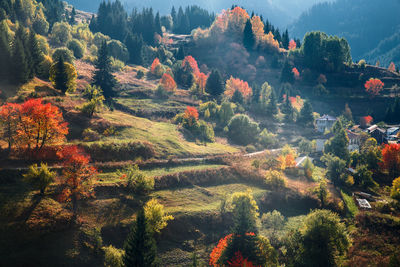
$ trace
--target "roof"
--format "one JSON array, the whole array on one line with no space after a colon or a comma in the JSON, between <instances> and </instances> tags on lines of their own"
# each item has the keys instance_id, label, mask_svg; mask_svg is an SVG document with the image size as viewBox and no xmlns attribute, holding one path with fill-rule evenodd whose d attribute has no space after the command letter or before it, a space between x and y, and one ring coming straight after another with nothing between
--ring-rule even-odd
<instances>
[{"instance_id":1,"label":"roof","mask_svg":"<svg viewBox=\"0 0 400 267\"><path fill-rule=\"evenodd\" d=\"M296 167L298 167L303 166L303 165L305 162L307 158L308 158L312 161L310 162L313 162L313 158L308 157L309 156L303 156L305 157L300 157L295 160L296 162Z\"/></svg>"},{"instance_id":2,"label":"roof","mask_svg":"<svg viewBox=\"0 0 400 267\"><path fill-rule=\"evenodd\" d=\"M359 134L349 131L351 130L346 130L347 134L349 139L355 139L359 138Z\"/></svg>"},{"instance_id":3,"label":"roof","mask_svg":"<svg viewBox=\"0 0 400 267\"><path fill-rule=\"evenodd\" d=\"M371 206L369 202L365 199L356 199L357 202L360 207L363 208L367 209L371 209Z\"/></svg>"},{"instance_id":4,"label":"roof","mask_svg":"<svg viewBox=\"0 0 400 267\"><path fill-rule=\"evenodd\" d=\"M329 115L323 115L323 116L317 119L318 120L324 120L331 121L335 121L338 120L334 117Z\"/></svg>"},{"instance_id":5,"label":"roof","mask_svg":"<svg viewBox=\"0 0 400 267\"><path fill-rule=\"evenodd\" d=\"M393 127L388 129L387 130L387 134L390 135L393 133L397 132L398 130L399 132L399 127Z\"/></svg>"},{"instance_id":6,"label":"roof","mask_svg":"<svg viewBox=\"0 0 400 267\"><path fill-rule=\"evenodd\" d=\"M369 132L372 133L373 133L377 131L383 134L385 134L385 130L381 128L378 127L373 130Z\"/></svg>"},{"instance_id":7,"label":"roof","mask_svg":"<svg viewBox=\"0 0 400 267\"><path fill-rule=\"evenodd\" d=\"M378 128L378 125L374 124L376 125L373 125L367 128L367 131L370 132L371 132Z\"/></svg>"}]
</instances>

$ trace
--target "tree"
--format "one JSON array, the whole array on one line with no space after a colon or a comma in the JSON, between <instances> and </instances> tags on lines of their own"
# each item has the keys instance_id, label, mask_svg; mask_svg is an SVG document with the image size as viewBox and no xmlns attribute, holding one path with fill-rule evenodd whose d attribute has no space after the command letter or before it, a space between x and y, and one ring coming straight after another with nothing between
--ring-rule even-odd
<instances>
[{"instance_id":1,"label":"tree","mask_svg":"<svg viewBox=\"0 0 400 267\"><path fill-rule=\"evenodd\" d=\"M303 107L300 112L299 117L297 121L302 124L306 126L312 126L314 123L314 119L312 106L310 102L310 101L306 100L303 106Z\"/></svg>"},{"instance_id":2,"label":"tree","mask_svg":"<svg viewBox=\"0 0 400 267\"><path fill-rule=\"evenodd\" d=\"M218 111L218 115L219 121L220 122L222 126L226 126L234 115L234 112L232 108L232 104L229 102L224 101Z\"/></svg>"},{"instance_id":3,"label":"tree","mask_svg":"<svg viewBox=\"0 0 400 267\"><path fill-rule=\"evenodd\" d=\"M367 93L369 94L371 98L376 96L380 94L380 92L383 88L384 87L384 83L379 79L375 78L371 78L364 84Z\"/></svg>"},{"instance_id":4,"label":"tree","mask_svg":"<svg viewBox=\"0 0 400 267\"><path fill-rule=\"evenodd\" d=\"M125 39L125 44L129 52L129 62L133 64L140 65L144 64L143 63L143 55L142 51L143 45L143 39L141 35L139 35L133 34L129 32Z\"/></svg>"},{"instance_id":5,"label":"tree","mask_svg":"<svg viewBox=\"0 0 400 267\"><path fill-rule=\"evenodd\" d=\"M267 171L265 178L265 184L271 187L275 190L278 191L286 187L286 181L282 172L274 170L269 170L271 171Z\"/></svg>"},{"instance_id":6,"label":"tree","mask_svg":"<svg viewBox=\"0 0 400 267\"><path fill-rule=\"evenodd\" d=\"M351 122L352 120L353 122L353 117L352 112L347 102L345 105L345 109L343 113L343 115L347 120Z\"/></svg>"},{"instance_id":7,"label":"tree","mask_svg":"<svg viewBox=\"0 0 400 267\"><path fill-rule=\"evenodd\" d=\"M217 97L221 95L224 91L224 87L221 75L219 71L215 69L213 69L207 80L206 87L206 92L215 97Z\"/></svg>"},{"instance_id":8,"label":"tree","mask_svg":"<svg viewBox=\"0 0 400 267\"><path fill-rule=\"evenodd\" d=\"M32 61L32 74L36 75L39 73L39 69L40 63L44 60L44 56L39 46L38 40L36 35L33 30L30 30L28 39L28 43L29 51Z\"/></svg>"},{"instance_id":9,"label":"tree","mask_svg":"<svg viewBox=\"0 0 400 267\"><path fill-rule=\"evenodd\" d=\"M4 80L9 77L8 76L9 72L7 67L9 67L11 63L10 58L11 60L11 54L9 42L9 37L7 33L7 26L2 22L0 22L0 78Z\"/></svg>"},{"instance_id":10,"label":"tree","mask_svg":"<svg viewBox=\"0 0 400 267\"><path fill-rule=\"evenodd\" d=\"M23 175L25 181L29 182L30 183L36 188L40 190L40 194L44 196L46 188L53 182L56 175L56 173L52 171L50 171L47 165L48 164L41 163L40 168L35 164L31 165L27 173Z\"/></svg>"},{"instance_id":11,"label":"tree","mask_svg":"<svg viewBox=\"0 0 400 267\"><path fill-rule=\"evenodd\" d=\"M74 217L77 218L78 200L84 197L94 196L94 192L93 181L97 175L97 171L95 167L89 165L90 157L82 149L74 145L64 147L58 154L61 161L62 159L63 169L60 184L62 189L59 198L60 201L65 202L72 202Z\"/></svg>"},{"instance_id":12,"label":"tree","mask_svg":"<svg viewBox=\"0 0 400 267\"><path fill-rule=\"evenodd\" d=\"M176 90L177 86L174 80L171 75L167 74L169 73L164 73L160 81L160 84L163 88L165 90L172 93L173 92Z\"/></svg>"},{"instance_id":13,"label":"tree","mask_svg":"<svg viewBox=\"0 0 400 267\"><path fill-rule=\"evenodd\" d=\"M245 99L249 99L249 98L252 94L252 89L248 84L248 83L242 80L235 78L234 78L231 76L229 80L226 81L226 86L225 95L232 98L235 92L235 91L239 91L243 96Z\"/></svg>"},{"instance_id":14,"label":"tree","mask_svg":"<svg viewBox=\"0 0 400 267\"><path fill-rule=\"evenodd\" d=\"M325 164L327 167L327 171L326 176L336 185L343 183L344 183L343 174L345 173L346 167L346 161L340 158L329 154L325 154L321 159Z\"/></svg>"},{"instance_id":15,"label":"tree","mask_svg":"<svg viewBox=\"0 0 400 267\"><path fill-rule=\"evenodd\" d=\"M267 111L267 114L274 115L278 114L278 108L276 94L274 89L272 87L271 93L269 97L269 100L266 111Z\"/></svg>"},{"instance_id":16,"label":"tree","mask_svg":"<svg viewBox=\"0 0 400 267\"><path fill-rule=\"evenodd\" d=\"M29 79L29 67L27 57L23 42L20 38L17 37L17 33L15 36L13 43L12 50L11 65L12 73L12 81L16 84L22 84L26 83Z\"/></svg>"},{"instance_id":17,"label":"tree","mask_svg":"<svg viewBox=\"0 0 400 267\"><path fill-rule=\"evenodd\" d=\"M233 116L228 125L228 137L235 143L242 145L247 145L255 141L258 134L260 130L258 124L252 121L247 115L240 114Z\"/></svg>"},{"instance_id":18,"label":"tree","mask_svg":"<svg viewBox=\"0 0 400 267\"><path fill-rule=\"evenodd\" d=\"M396 71L396 67L394 63L392 62L391 62L388 68L389 71L395 72Z\"/></svg>"},{"instance_id":19,"label":"tree","mask_svg":"<svg viewBox=\"0 0 400 267\"><path fill-rule=\"evenodd\" d=\"M124 246L125 252L123 259L126 267L135 267L150 266L148 267L156 266L157 258L157 252L156 243L154 239L153 234L151 230L148 222L146 218L144 209L142 207L138 213L134 224L131 229Z\"/></svg>"},{"instance_id":20,"label":"tree","mask_svg":"<svg viewBox=\"0 0 400 267\"><path fill-rule=\"evenodd\" d=\"M261 221L263 226L267 228L272 228L274 232L283 228L285 223L285 218L279 211L275 210L274 211L265 213L262 216Z\"/></svg>"},{"instance_id":21,"label":"tree","mask_svg":"<svg viewBox=\"0 0 400 267\"><path fill-rule=\"evenodd\" d=\"M313 193L318 197L319 201L320 199L321 207L323 207L327 204L327 200L329 195L329 191L327 187L327 182L324 180L323 180L314 188Z\"/></svg>"},{"instance_id":22,"label":"tree","mask_svg":"<svg viewBox=\"0 0 400 267\"><path fill-rule=\"evenodd\" d=\"M304 224L302 247L303 247L302 254L302 258L304 262L304 266L337 266L336 257L345 253L350 245L349 237L346 231L346 226L340 222L340 217L336 214L327 210L316 210L308 214Z\"/></svg>"},{"instance_id":23,"label":"tree","mask_svg":"<svg viewBox=\"0 0 400 267\"><path fill-rule=\"evenodd\" d=\"M250 51L251 50L254 48L256 41L256 40L255 36L253 32L251 20L249 19L248 19L245 25L245 27L243 33L243 44L246 49Z\"/></svg>"},{"instance_id":24,"label":"tree","mask_svg":"<svg viewBox=\"0 0 400 267\"><path fill-rule=\"evenodd\" d=\"M295 79L294 74L292 70L293 69L289 63L288 61L285 61L281 74L281 78L280 79L281 83L288 83L293 84Z\"/></svg>"},{"instance_id":25,"label":"tree","mask_svg":"<svg viewBox=\"0 0 400 267\"><path fill-rule=\"evenodd\" d=\"M9 153L11 152L13 144L17 142L16 136L18 129L20 125L19 123L19 119L21 104L7 103L0 107L0 123L3 127L1 134L4 141L5 139L8 144L8 149Z\"/></svg>"},{"instance_id":26,"label":"tree","mask_svg":"<svg viewBox=\"0 0 400 267\"><path fill-rule=\"evenodd\" d=\"M358 166L357 166L355 175L354 176L355 184L366 188L371 187L376 187L377 185L375 181L374 181L372 177L373 173L368 167L367 165L360 165Z\"/></svg>"},{"instance_id":27,"label":"tree","mask_svg":"<svg viewBox=\"0 0 400 267\"><path fill-rule=\"evenodd\" d=\"M348 147L349 143L349 139L346 132L341 123L339 119L338 121L336 121L331 131L334 135L333 137L328 140L325 144L325 153L330 153L346 161L350 160L349 159L349 152Z\"/></svg>"},{"instance_id":28,"label":"tree","mask_svg":"<svg viewBox=\"0 0 400 267\"><path fill-rule=\"evenodd\" d=\"M391 191L391 197L395 199L400 200L400 177L398 178L393 180Z\"/></svg>"},{"instance_id":29,"label":"tree","mask_svg":"<svg viewBox=\"0 0 400 267\"><path fill-rule=\"evenodd\" d=\"M295 50L297 45L295 41L293 39L291 40L290 40L288 48L290 50Z\"/></svg>"},{"instance_id":30,"label":"tree","mask_svg":"<svg viewBox=\"0 0 400 267\"><path fill-rule=\"evenodd\" d=\"M110 100L115 94L114 90L113 90L116 85L116 80L114 76L111 72L111 62L110 58L108 54L108 50L106 42L103 42L98 52L98 57L95 65L96 69L93 79L93 85L99 86L103 91L104 96L106 100Z\"/></svg>"},{"instance_id":31,"label":"tree","mask_svg":"<svg viewBox=\"0 0 400 267\"><path fill-rule=\"evenodd\" d=\"M160 204L159 203L156 199L151 199L146 203L144 207L145 215L147 221L150 229L153 233L158 233L167 226L169 220L173 220L175 218L174 217L170 215L166 215L164 208L164 206Z\"/></svg>"},{"instance_id":32,"label":"tree","mask_svg":"<svg viewBox=\"0 0 400 267\"><path fill-rule=\"evenodd\" d=\"M65 62L64 63L64 59L61 55L57 62L52 65L50 69L50 80L53 84L55 88L61 90L61 92L65 95L66 92L71 92L75 91L77 74L76 70L72 64Z\"/></svg>"},{"instance_id":33,"label":"tree","mask_svg":"<svg viewBox=\"0 0 400 267\"><path fill-rule=\"evenodd\" d=\"M385 144L382 150L382 161L381 166L384 171L388 172L389 175L392 180L396 177L400 176L400 144Z\"/></svg>"},{"instance_id":34,"label":"tree","mask_svg":"<svg viewBox=\"0 0 400 267\"><path fill-rule=\"evenodd\" d=\"M84 113L90 117L92 117L96 111L99 111L103 106L103 102L105 99L102 90L97 86L93 86L89 85L85 88L84 95L88 100L82 107L81 109L83 113Z\"/></svg>"},{"instance_id":35,"label":"tree","mask_svg":"<svg viewBox=\"0 0 400 267\"><path fill-rule=\"evenodd\" d=\"M149 177L142 172L137 165L132 165L123 171L118 173L121 178L122 179L127 180L127 188L133 193L144 195L148 194L150 191L154 189L154 179L153 177Z\"/></svg>"}]
</instances>

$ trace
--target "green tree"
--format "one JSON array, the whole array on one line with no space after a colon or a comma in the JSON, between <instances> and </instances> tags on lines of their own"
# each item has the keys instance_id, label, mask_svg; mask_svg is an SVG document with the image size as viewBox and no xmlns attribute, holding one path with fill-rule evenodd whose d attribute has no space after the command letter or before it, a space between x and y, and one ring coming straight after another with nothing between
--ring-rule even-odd
<instances>
[{"instance_id":1,"label":"green tree","mask_svg":"<svg viewBox=\"0 0 400 267\"><path fill-rule=\"evenodd\" d=\"M0 78L5 80L8 76L8 70L10 62L10 58L11 58L9 42L8 36L5 27L5 26L0 20Z\"/></svg>"},{"instance_id":2,"label":"green tree","mask_svg":"<svg viewBox=\"0 0 400 267\"><path fill-rule=\"evenodd\" d=\"M167 226L169 220L173 220L174 218L173 216L169 215L167 215L164 209L164 206L159 203L156 199L151 199L146 203L144 208L146 219L152 232L154 233L158 233Z\"/></svg>"},{"instance_id":3,"label":"green tree","mask_svg":"<svg viewBox=\"0 0 400 267\"><path fill-rule=\"evenodd\" d=\"M318 197L319 201L320 199L321 207L323 207L326 205L329 194L329 192L327 186L327 182L324 180L323 180L314 188L313 193Z\"/></svg>"},{"instance_id":4,"label":"green tree","mask_svg":"<svg viewBox=\"0 0 400 267\"><path fill-rule=\"evenodd\" d=\"M345 130L342 125L342 124L339 119L333 126L331 132L335 135L327 141L325 145L325 153L330 153L346 161L348 161L350 157L350 154L348 148L349 143L349 139Z\"/></svg>"},{"instance_id":5,"label":"green tree","mask_svg":"<svg viewBox=\"0 0 400 267\"><path fill-rule=\"evenodd\" d=\"M244 47L248 50L252 50L254 48L256 40L255 37L252 27L252 24L250 19L248 19L245 25L245 27L243 33L243 43Z\"/></svg>"},{"instance_id":6,"label":"green tree","mask_svg":"<svg viewBox=\"0 0 400 267\"><path fill-rule=\"evenodd\" d=\"M25 181L29 182L30 183L36 188L40 190L40 194L44 196L46 188L53 182L56 175L56 173L52 171L50 171L47 165L48 164L41 163L40 167L37 166L37 164L31 165L27 173L23 175Z\"/></svg>"},{"instance_id":7,"label":"green tree","mask_svg":"<svg viewBox=\"0 0 400 267\"><path fill-rule=\"evenodd\" d=\"M145 216L145 212L142 207L138 212L136 220L126 241L124 246L125 252L123 259L126 267L131 267L156 266L157 260L157 252L156 243L154 239L153 234L150 228Z\"/></svg>"},{"instance_id":8,"label":"green tree","mask_svg":"<svg viewBox=\"0 0 400 267\"><path fill-rule=\"evenodd\" d=\"M143 40L142 36L140 36L133 34L129 32L126 38L125 39L125 43L127 48L129 52L129 62L133 64L140 65L144 64L143 63L143 52L142 54L143 48Z\"/></svg>"},{"instance_id":9,"label":"green tree","mask_svg":"<svg viewBox=\"0 0 400 267\"><path fill-rule=\"evenodd\" d=\"M39 46L38 40L36 34L31 30L29 34L28 41L29 50L32 61L32 73L36 75L39 73L39 67L41 63L44 59L44 56Z\"/></svg>"},{"instance_id":10,"label":"green tree","mask_svg":"<svg viewBox=\"0 0 400 267\"><path fill-rule=\"evenodd\" d=\"M288 61L285 61L281 74L281 78L280 79L281 83L288 83L293 84L295 80L295 79L294 75L292 71L292 67Z\"/></svg>"},{"instance_id":11,"label":"green tree","mask_svg":"<svg viewBox=\"0 0 400 267\"><path fill-rule=\"evenodd\" d=\"M110 58L108 54L108 50L106 42L103 43L98 52L98 57L95 65L96 69L93 79L94 80L93 84L99 86L103 91L104 97L105 95L106 100L110 100L115 94L114 90L113 90L116 84L116 80L114 76L111 72L111 62Z\"/></svg>"},{"instance_id":12,"label":"green tree","mask_svg":"<svg viewBox=\"0 0 400 267\"><path fill-rule=\"evenodd\" d=\"M54 77L55 88L61 90L61 91L64 95L67 91L68 89L68 76L66 68L64 61L64 58L61 56L57 62L55 66L55 79Z\"/></svg>"},{"instance_id":13,"label":"green tree","mask_svg":"<svg viewBox=\"0 0 400 267\"><path fill-rule=\"evenodd\" d=\"M337 256L343 255L347 250L350 244L349 237L346 231L346 226L340 222L340 217L336 214L327 210L316 210L307 215L304 225L302 245L303 249L302 254L302 258L304 262L304 266L311 266L322 267L337 266L337 261L336 263Z\"/></svg>"},{"instance_id":14,"label":"green tree","mask_svg":"<svg viewBox=\"0 0 400 267\"><path fill-rule=\"evenodd\" d=\"M234 142L241 145L247 145L255 141L258 134L260 130L258 124L253 121L246 115L238 114L233 117L230 121L228 125L228 137Z\"/></svg>"},{"instance_id":15,"label":"green tree","mask_svg":"<svg viewBox=\"0 0 400 267\"><path fill-rule=\"evenodd\" d=\"M327 168L327 171L326 176L336 185L343 183L344 174L346 169L346 161L342 159L331 154L326 154L320 159L326 164Z\"/></svg>"},{"instance_id":16,"label":"green tree","mask_svg":"<svg viewBox=\"0 0 400 267\"><path fill-rule=\"evenodd\" d=\"M214 69L209 76L206 83L206 92L215 97L217 97L221 95L224 91L224 86L220 72L218 70Z\"/></svg>"},{"instance_id":17,"label":"green tree","mask_svg":"<svg viewBox=\"0 0 400 267\"><path fill-rule=\"evenodd\" d=\"M22 84L26 83L29 79L29 68L27 58L22 40L16 36L13 41L12 52L11 66L12 72L12 79L15 84Z\"/></svg>"},{"instance_id":18,"label":"green tree","mask_svg":"<svg viewBox=\"0 0 400 267\"><path fill-rule=\"evenodd\" d=\"M219 121L222 126L226 126L234 115L234 112L232 108L232 104L229 102L224 101L221 105L218 111L218 115Z\"/></svg>"},{"instance_id":19,"label":"green tree","mask_svg":"<svg viewBox=\"0 0 400 267\"><path fill-rule=\"evenodd\" d=\"M87 101L83 106L81 110L90 117L92 117L96 111L103 107L103 101L105 100L102 91L100 87L88 85L85 89L84 94L88 99L88 103Z\"/></svg>"},{"instance_id":20,"label":"green tree","mask_svg":"<svg viewBox=\"0 0 400 267\"><path fill-rule=\"evenodd\" d=\"M308 126L312 126L314 123L313 109L311 104L310 101L306 100L303 107L300 112L299 117L297 121L303 125Z\"/></svg>"},{"instance_id":21,"label":"green tree","mask_svg":"<svg viewBox=\"0 0 400 267\"><path fill-rule=\"evenodd\" d=\"M269 114L271 116L278 114L278 108L276 94L274 89L272 87L271 93L269 97L269 101L266 110L268 115Z\"/></svg>"},{"instance_id":22,"label":"green tree","mask_svg":"<svg viewBox=\"0 0 400 267\"><path fill-rule=\"evenodd\" d=\"M371 171L370 170L367 165L358 165L356 169L356 174L355 172L354 178L355 184L360 186L368 188L369 187L376 187L377 185L375 181L373 180L372 175L373 177L373 172Z\"/></svg>"}]
</instances>

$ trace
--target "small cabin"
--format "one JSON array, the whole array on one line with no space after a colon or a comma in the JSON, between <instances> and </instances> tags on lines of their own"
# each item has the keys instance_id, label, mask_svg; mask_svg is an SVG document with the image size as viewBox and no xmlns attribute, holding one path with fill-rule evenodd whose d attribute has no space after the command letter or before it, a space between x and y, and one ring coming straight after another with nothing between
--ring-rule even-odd
<instances>
[{"instance_id":1,"label":"small cabin","mask_svg":"<svg viewBox=\"0 0 400 267\"><path fill-rule=\"evenodd\" d=\"M332 127L335 122L336 122L337 118L334 117L329 115L323 115L323 116L317 119L316 122L317 131L321 133L323 133L328 130L329 131Z\"/></svg>"}]
</instances>

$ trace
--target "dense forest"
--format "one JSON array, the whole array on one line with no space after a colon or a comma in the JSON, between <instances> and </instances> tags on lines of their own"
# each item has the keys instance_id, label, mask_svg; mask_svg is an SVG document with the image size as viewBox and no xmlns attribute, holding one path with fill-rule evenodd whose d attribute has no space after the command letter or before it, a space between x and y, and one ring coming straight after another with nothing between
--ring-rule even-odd
<instances>
[{"instance_id":1,"label":"dense forest","mask_svg":"<svg viewBox=\"0 0 400 267\"><path fill-rule=\"evenodd\" d=\"M120 1L100 1L96 14L83 11L70 3L53 0L4 0L0 7L0 266L105 266L109 267L138 266L273 266L378 266L389 267L400 266L400 101L400 75L397 62L397 17L380 25L373 21L377 15L393 12L369 3L352 10L350 1L319 4L300 17L295 27L313 27L321 18L312 18L319 9L324 16L340 11L348 24L330 25L341 32L306 30L301 37L280 26L255 3L230 3L217 11L206 5L170 6L163 11L164 5L155 0L151 6L136 5L132 7ZM281 1L268 1L268 5L292 14L301 1L290 1L292 6L286 7ZM365 11L375 7L376 14L365 17L355 12ZM370 54L359 61L357 52L363 49ZM374 31L382 31L372 44L369 40ZM357 41L363 41L367 46L358 46Z\"/></svg>"}]
</instances>

